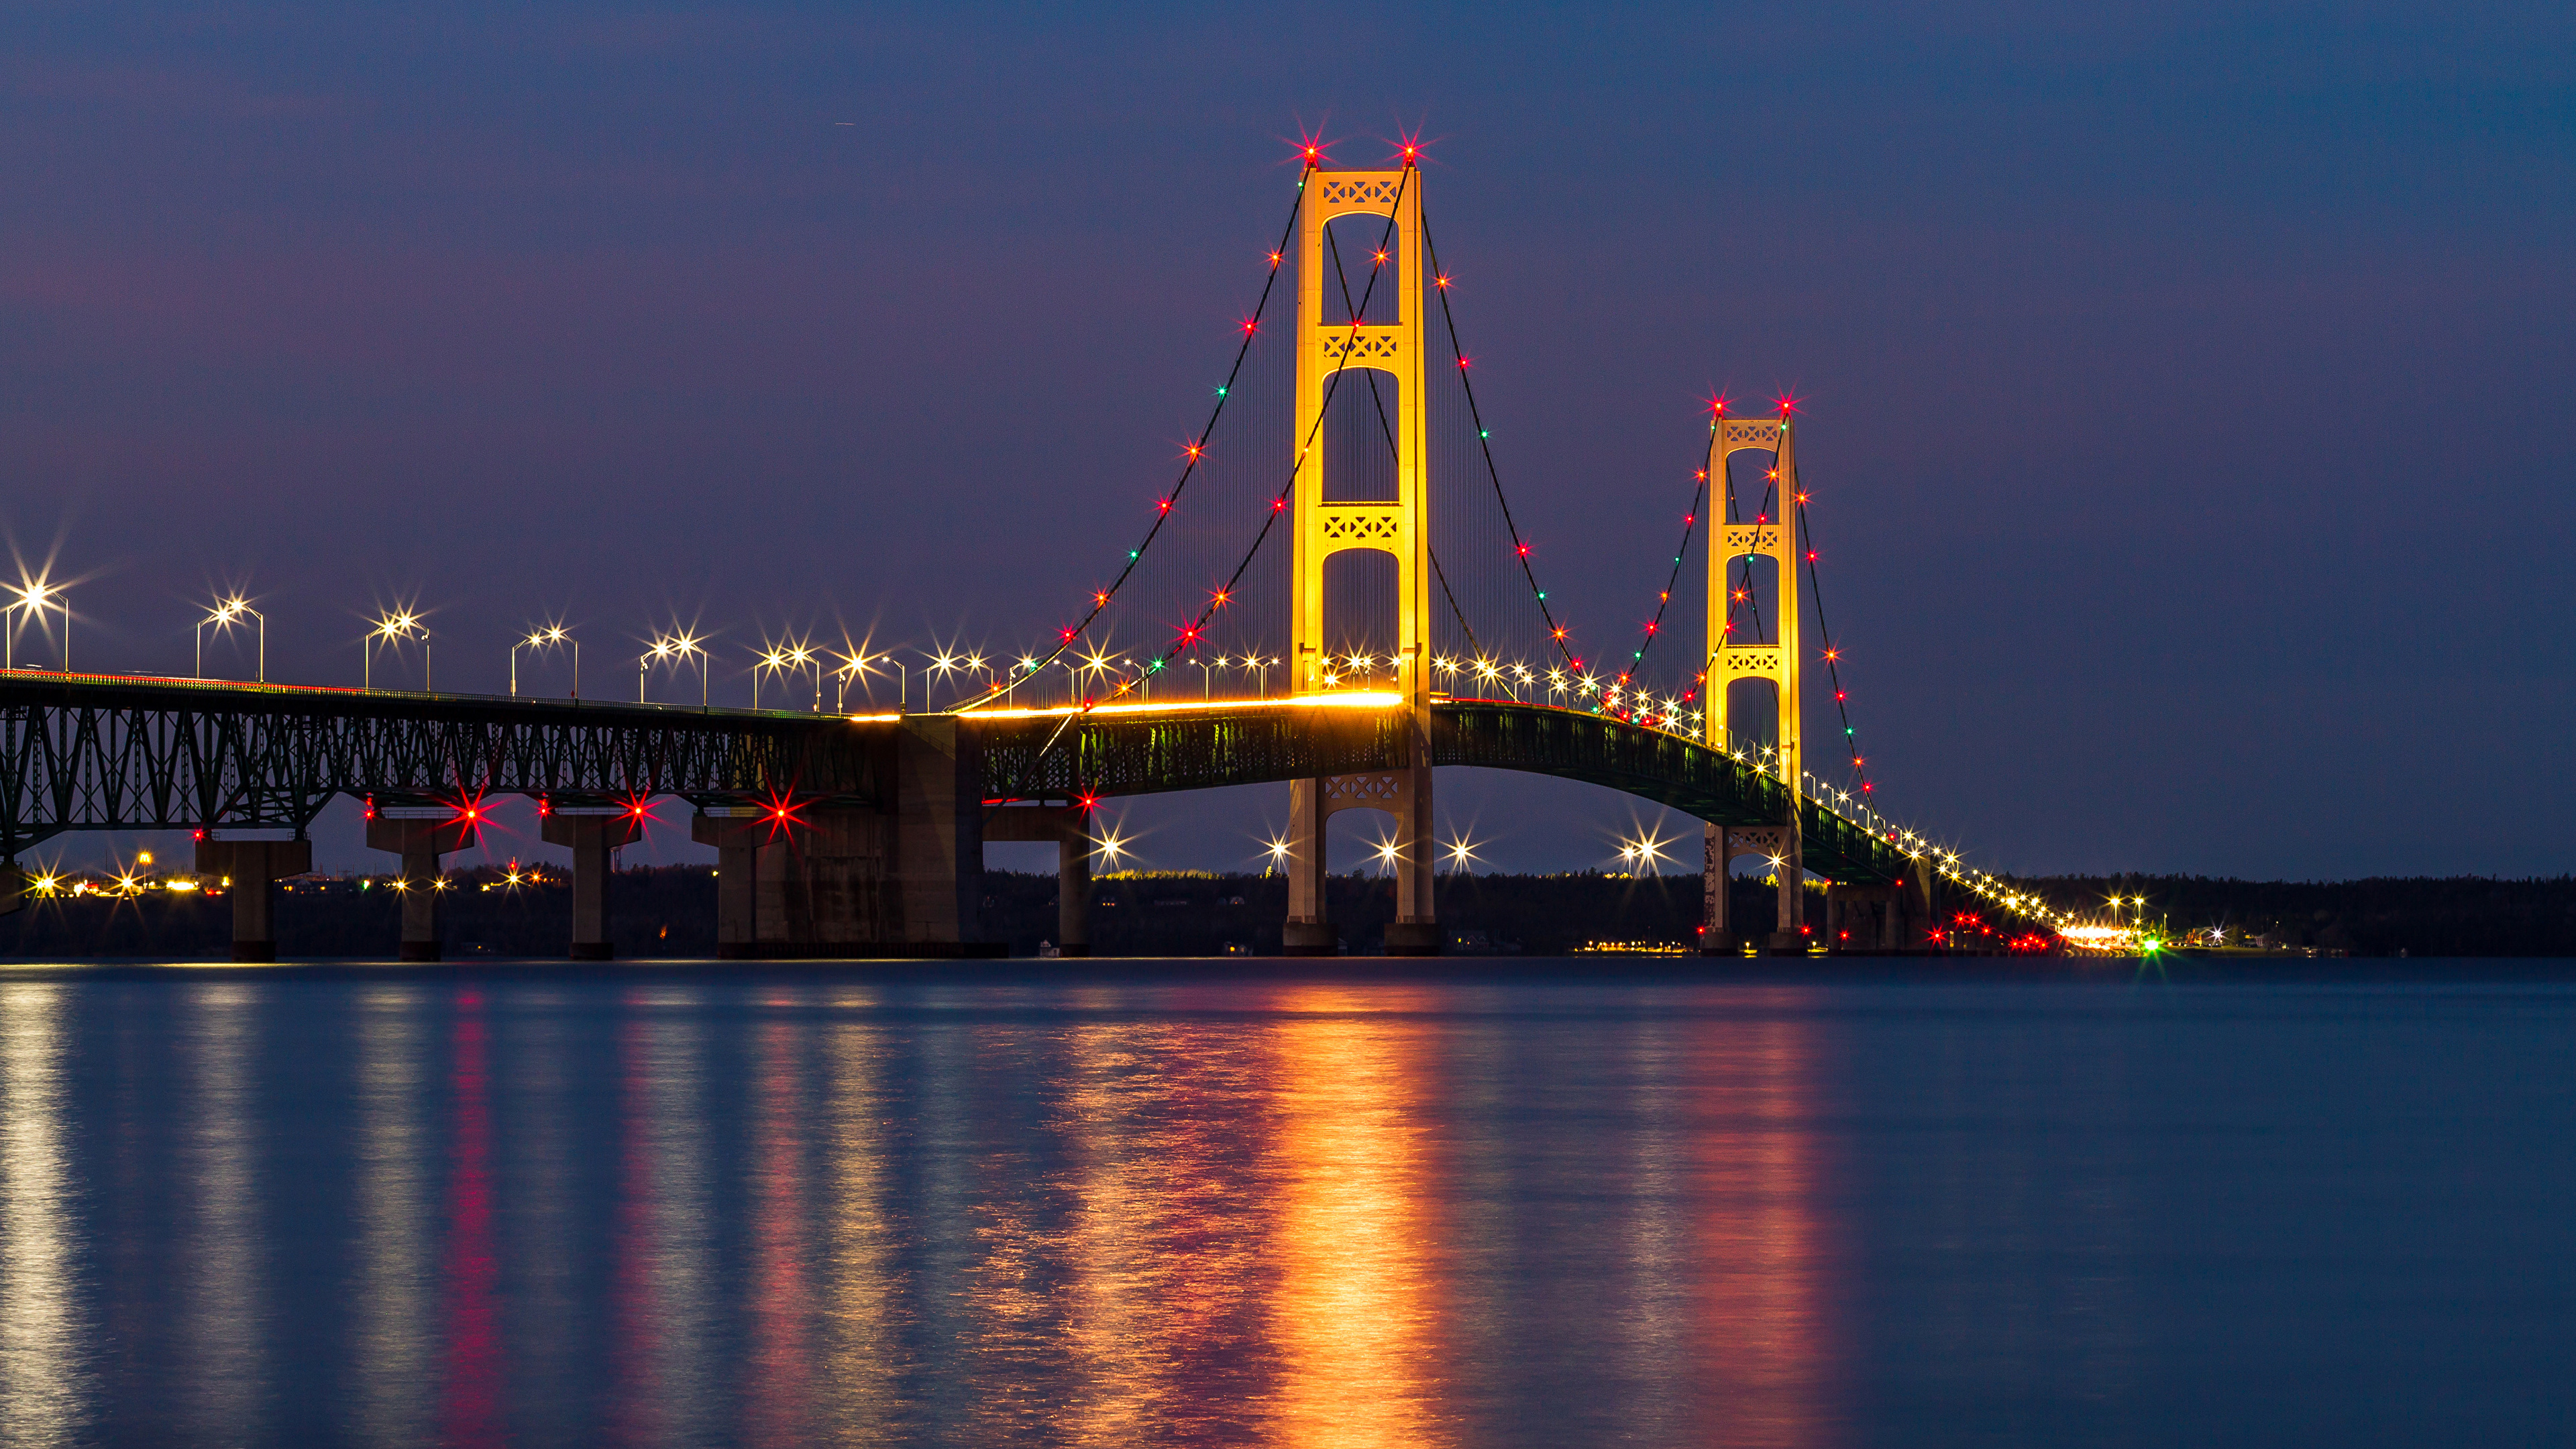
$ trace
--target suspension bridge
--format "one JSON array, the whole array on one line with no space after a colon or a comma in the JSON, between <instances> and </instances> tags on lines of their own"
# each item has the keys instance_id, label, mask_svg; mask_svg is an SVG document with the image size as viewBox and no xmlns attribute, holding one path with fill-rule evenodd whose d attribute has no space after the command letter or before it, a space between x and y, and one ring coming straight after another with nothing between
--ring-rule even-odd
<instances>
[{"instance_id":1,"label":"suspension bridge","mask_svg":"<svg viewBox=\"0 0 2576 1449\"><path fill-rule=\"evenodd\" d=\"M813 666L813 711L711 706L683 705L647 703L641 658L637 702L308 687L75 672L63 666L0 669L0 890L14 909L27 887L21 854L62 832L191 830L199 868L231 892L236 960L274 959L274 882L311 869L311 827L335 798L364 801L368 845L399 859L403 959L438 959L443 858L475 845L497 796L535 800L544 838L573 852L572 956L605 960L612 855L672 800L686 805L692 838L718 850L718 951L727 958L994 955L977 922L987 842L1056 842L1062 950L1088 954L1095 809L1112 797L1285 782L1290 822L1272 850L1291 887L1281 946L1292 955L1339 949L1323 889L1328 818L1349 809L1381 812L1398 910L1384 942L1390 954L1436 954L1434 788L1444 765L1537 773L1616 789L1704 821L1704 951L1919 950L1941 939L1945 891L2057 926L2067 920L1878 812L1825 615L1790 402L1753 418L1714 402L1670 571L1639 634L1596 659L1547 592L1513 511L1426 215L1419 152L1410 143L1381 170L1334 169L1311 144L1228 369L1134 539L1037 648L998 664L943 706L822 711L823 665L807 646L770 650L754 673ZM1748 855L1770 866L1777 908L1733 920L1728 871ZM1808 693L1830 694L1835 778L1809 768ZM1704 612L1696 648L1655 647L1695 592ZM6 621L12 648L30 615L61 604L23 588ZM872 662L857 649L842 657L843 684ZM1697 542L1705 581L1687 576Z\"/></svg>"}]
</instances>

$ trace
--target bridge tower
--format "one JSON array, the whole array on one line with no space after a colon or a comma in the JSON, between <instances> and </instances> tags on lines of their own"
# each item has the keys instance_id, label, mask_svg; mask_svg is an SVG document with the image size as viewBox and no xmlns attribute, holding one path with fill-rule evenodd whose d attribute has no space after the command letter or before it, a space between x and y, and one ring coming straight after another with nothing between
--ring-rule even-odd
<instances>
[{"instance_id":1,"label":"bridge tower","mask_svg":"<svg viewBox=\"0 0 2576 1449\"><path fill-rule=\"evenodd\" d=\"M1802 634L1795 500L1799 497L1791 422L1786 410L1777 419L1736 419L1719 414L1713 426L1707 460L1711 514L1732 513L1728 460L1739 451L1771 453L1772 504L1749 522L1712 521L1708 559L1708 613L1705 652L1706 742L1715 749L1729 748L1730 685L1747 677L1772 681L1777 696L1777 775L1784 788L1784 808L1780 824L1756 827L1707 826L1704 874L1704 949L1733 950L1741 928L1728 921L1727 867L1734 858L1753 854L1779 863L1777 929L1768 944L1776 949L1803 950L1804 909L1801 826L1804 780L1801 699ZM1730 574L1738 558L1766 557L1775 563L1776 631L1772 642L1737 642L1729 630Z\"/></svg>"},{"instance_id":2,"label":"bridge tower","mask_svg":"<svg viewBox=\"0 0 2576 1449\"><path fill-rule=\"evenodd\" d=\"M1442 941L1435 921L1432 800L1425 373L1428 338L1419 167L1409 161L1398 171L1311 171L1300 216L1293 511L1291 694L1307 696L1330 692L1324 612L1325 565L1333 555L1350 550L1377 550L1395 558L1398 578L1396 683L1403 699L1408 744L1403 763L1390 770L1292 781L1288 861L1290 896L1282 943L1290 955L1334 954L1338 937L1325 908L1325 820L1339 809L1384 810L1397 818L1398 913L1385 938L1389 954L1436 954ZM1371 368L1394 378L1395 499L1369 502L1330 501L1321 423L1339 372ZM1327 323L1325 228L1335 218L1354 214L1391 218L1392 228L1375 287L1394 286L1398 319L1391 324Z\"/></svg>"}]
</instances>

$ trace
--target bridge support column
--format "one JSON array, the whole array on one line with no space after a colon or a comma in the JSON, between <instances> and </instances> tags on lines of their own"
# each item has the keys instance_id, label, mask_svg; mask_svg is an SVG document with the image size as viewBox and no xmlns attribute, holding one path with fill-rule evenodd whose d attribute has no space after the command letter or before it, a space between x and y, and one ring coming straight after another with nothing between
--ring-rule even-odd
<instances>
[{"instance_id":1,"label":"bridge support column","mask_svg":"<svg viewBox=\"0 0 2576 1449\"><path fill-rule=\"evenodd\" d=\"M893 878L901 929L887 934L911 956L980 956L1000 954L1001 948L980 941L980 905L982 897L982 764L976 736L954 716L907 717L896 743Z\"/></svg>"},{"instance_id":2,"label":"bridge support column","mask_svg":"<svg viewBox=\"0 0 2576 1449\"><path fill-rule=\"evenodd\" d=\"M983 837L980 767L971 737L950 717L907 720L892 752L893 811L808 800L742 807L742 814L699 814L692 819L692 839L718 848L718 958L722 959L987 956L1003 949L979 940Z\"/></svg>"},{"instance_id":3,"label":"bridge support column","mask_svg":"<svg viewBox=\"0 0 2576 1449\"><path fill-rule=\"evenodd\" d=\"M0 862L0 915L12 914L23 907L27 881L24 870L14 861Z\"/></svg>"},{"instance_id":4,"label":"bridge support column","mask_svg":"<svg viewBox=\"0 0 2576 1449\"><path fill-rule=\"evenodd\" d=\"M402 897L399 961L434 962L443 958L440 903L445 891L439 864L441 856L470 847L479 837L479 822L475 817L399 818L371 815L367 822L367 845L372 849L400 854L401 864L395 887Z\"/></svg>"},{"instance_id":5,"label":"bridge support column","mask_svg":"<svg viewBox=\"0 0 2576 1449\"><path fill-rule=\"evenodd\" d=\"M1337 808L1383 809L1396 816L1397 917L1386 929L1385 948L1391 955L1437 954L1444 941L1436 923L1431 751L1430 475L1424 366L1430 348L1420 172L1409 159L1399 171L1314 172L1301 214L1297 257L1296 438L1316 437L1345 370L1383 371L1395 380L1393 417L1380 413L1394 488L1392 499L1337 499L1326 448L1304 448L1296 456L1291 527L1291 635L1287 660L1292 696L1327 695L1350 687L1332 670L1325 604L1327 563L1336 554L1358 550L1390 555L1397 574L1392 688L1402 697L1409 726L1405 758L1390 771L1312 778L1291 784L1290 903L1282 947L1291 955L1334 955L1340 944L1326 905L1324 821ZM1384 217L1388 246L1376 259L1387 268L1370 284L1392 294L1394 318L1364 327L1333 318L1326 306L1326 224L1345 215ZM1343 288L1334 270L1336 304Z\"/></svg>"},{"instance_id":6,"label":"bridge support column","mask_svg":"<svg viewBox=\"0 0 2576 1449\"><path fill-rule=\"evenodd\" d=\"M702 811L691 819L691 838L696 843L714 846L717 850L717 959L748 959L757 955L758 852L767 831L757 818L710 815Z\"/></svg>"},{"instance_id":7,"label":"bridge support column","mask_svg":"<svg viewBox=\"0 0 2576 1449\"><path fill-rule=\"evenodd\" d=\"M985 811L982 822L983 842L1055 842L1058 848L1059 918L1054 945L1062 956L1074 959L1091 955L1091 812L1079 805L1065 806L1011 806Z\"/></svg>"},{"instance_id":8,"label":"bridge support column","mask_svg":"<svg viewBox=\"0 0 2576 1449\"><path fill-rule=\"evenodd\" d=\"M1308 779L1290 782L1290 820L1287 833L1288 914L1283 926L1283 954L1291 956L1331 956L1339 954L1338 935L1329 918L1324 855L1327 781Z\"/></svg>"},{"instance_id":9,"label":"bridge support column","mask_svg":"<svg viewBox=\"0 0 2576 1449\"><path fill-rule=\"evenodd\" d=\"M232 919L232 960L239 962L272 962L277 958L273 918L275 882L282 877L310 873L313 864L310 840L219 840L207 837L196 842L196 873L228 880Z\"/></svg>"},{"instance_id":10,"label":"bridge support column","mask_svg":"<svg viewBox=\"0 0 2576 1449\"><path fill-rule=\"evenodd\" d=\"M1829 951L1839 954L1879 954L1896 948L1890 943L1891 927L1900 911L1899 898L1905 888L1901 885L1865 885L1835 883L1826 890L1824 943Z\"/></svg>"},{"instance_id":11,"label":"bridge support column","mask_svg":"<svg viewBox=\"0 0 2576 1449\"><path fill-rule=\"evenodd\" d=\"M1388 955L1437 955L1445 941L1436 923L1435 890L1436 844L1431 833L1431 768L1409 765L1395 769L1292 782L1288 869L1290 880L1289 916L1283 926L1283 953L1290 955L1337 955L1340 937L1329 918L1324 860L1325 822L1339 810L1361 808L1383 811L1395 817L1397 916L1386 928L1385 948ZM1427 758L1427 745L1419 745L1416 758Z\"/></svg>"},{"instance_id":12,"label":"bridge support column","mask_svg":"<svg viewBox=\"0 0 2576 1449\"><path fill-rule=\"evenodd\" d=\"M564 814L549 810L541 823L541 837L546 843L569 848L572 855L572 924L569 954L572 960L606 961L615 957L607 920L611 882L610 851L641 838L641 818L634 813L622 811L608 814Z\"/></svg>"},{"instance_id":13,"label":"bridge support column","mask_svg":"<svg viewBox=\"0 0 2576 1449\"><path fill-rule=\"evenodd\" d=\"M1729 954L1758 939L1766 950L1803 955L1807 940L1799 928L1803 918L1803 888L1797 831L1784 826L1730 827L1708 825L1706 838L1702 951ZM1729 922L1729 865L1735 858L1758 856L1772 866L1779 885L1778 929L1765 933Z\"/></svg>"}]
</instances>

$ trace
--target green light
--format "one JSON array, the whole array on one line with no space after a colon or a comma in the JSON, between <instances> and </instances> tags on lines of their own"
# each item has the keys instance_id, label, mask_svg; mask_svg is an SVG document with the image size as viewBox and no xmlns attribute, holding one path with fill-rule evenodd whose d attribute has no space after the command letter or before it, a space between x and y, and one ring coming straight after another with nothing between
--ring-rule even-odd
<instances>
[{"instance_id":1,"label":"green light","mask_svg":"<svg viewBox=\"0 0 2576 1449\"><path fill-rule=\"evenodd\" d=\"M1139 552L1135 550L1129 550L1127 557L1132 561L1139 557Z\"/></svg>"},{"instance_id":2,"label":"green light","mask_svg":"<svg viewBox=\"0 0 2576 1449\"><path fill-rule=\"evenodd\" d=\"M1480 430L1480 439L1490 439L1490 430Z\"/></svg>"},{"instance_id":3,"label":"green light","mask_svg":"<svg viewBox=\"0 0 2576 1449\"><path fill-rule=\"evenodd\" d=\"M1220 386L1216 391L1216 395L1221 397L1226 396L1228 391L1226 387Z\"/></svg>"}]
</instances>

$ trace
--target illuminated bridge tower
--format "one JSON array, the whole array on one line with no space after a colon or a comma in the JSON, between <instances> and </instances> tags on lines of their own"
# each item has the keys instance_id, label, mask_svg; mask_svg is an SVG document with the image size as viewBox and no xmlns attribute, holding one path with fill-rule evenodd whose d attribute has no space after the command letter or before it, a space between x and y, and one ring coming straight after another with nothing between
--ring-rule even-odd
<instances>
[{"instance_id":1,"label":"illuminated bridge tower","mask_svg":"<svg viewBox=\"0 0 2576 1449\"><path fill-rule=\"evenodd\" d=\"M1338 937L1325 909L1325 820L1337 810L1368 807L1396 818L1398 913L1385 938L1390 954L1432 954L1440 947L1434 902L1425 397L1426 328L1419 167L1409 164L1400 170L1313 172L1300 217L1294 444L1299 450L1293 495L1291 693L1305 697L1332 691L1324 613L1326 561L1352 549L1381 551L1396 559L1398 632L1395 672L1409 748L1396 769L1292 781L1288 863L1290 896L1282 943L1289 954L1333 954ZM1326 475L1321 420L1339 372L1366 367L1394 378L1395 498L1391 501L1333 501ZM1394 286L1398 319L1390 325L1325 320L1325 228L1334 218L1356 214L1392 218L1393 228L1375 287Z\"/></svg>"},{"instance_id":2,"label":"illuminated bridge tower","mask_svg":"<svg viewBox=\"0 0 2576 1449\"><path fill-rule=\"evenodd\" d=\"M1801 713L1801 617L1795 500L1798 495L1791 424L1785 412L1777 419L1716 419L1707 460L1710 512L1719 513L1732 492L1726 464L1734 453L1751 450L1773 455L1771 504L1750 522L1718 522L1710 531L1705 679L1707 744L1718 749L1729 748L1730 686L1744 678L1769 680L1776 690L1777 748L1771 764L1783 786L1784 810L1779 824L1756 827L1707 826L1704 887L1704 949L1726 951L1753 934L1751 923L1728 922L1727 866L1735 858L1754 854L1774 863L1779 888L1776 932L1767 943L1775 949L1801 950L1804 909L1802 874L1803 735ZM1731 576L1736 559L1769 558L1775 565L1776 631L1772 642L1736 642L1729 628Z\"/></svg>"}]
</instances>

